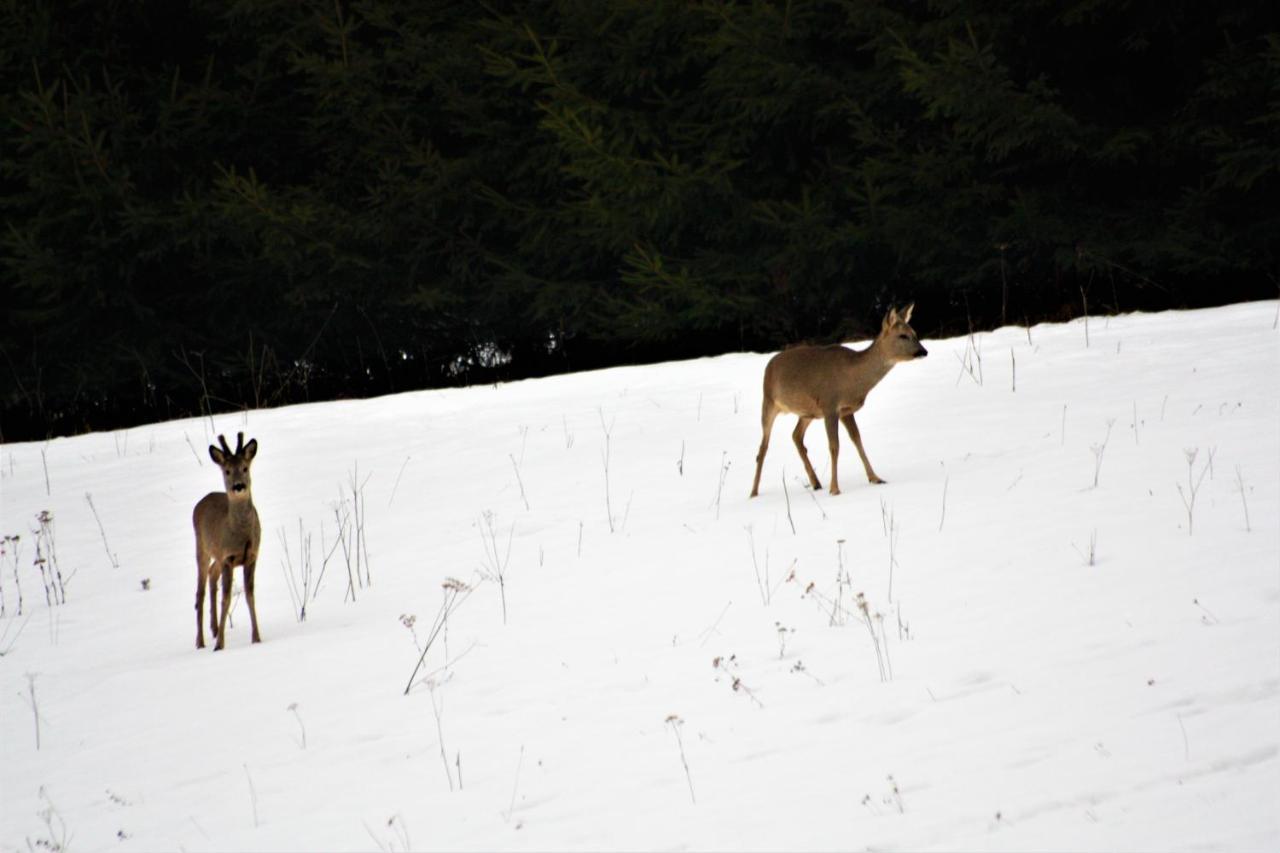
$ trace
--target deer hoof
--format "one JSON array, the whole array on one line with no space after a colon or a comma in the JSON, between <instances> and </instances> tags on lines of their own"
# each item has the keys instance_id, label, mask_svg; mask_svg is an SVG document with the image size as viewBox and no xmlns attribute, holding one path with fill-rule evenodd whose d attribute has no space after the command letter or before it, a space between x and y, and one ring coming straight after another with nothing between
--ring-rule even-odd
<instances>
[{"instance_id":1,"label":"deer hoof","mask_svg":"<svg viewBox=\"0 0 1280 853\"><path fill-rule=\"evenodd\" d=\"M878 485L884 484L888 481L882 479L877 476L872 476L874 477L869 478L869 482L873 484Z\"/></svg>"},{"instance_id":2,"label":"deer hoof","mask_svg":"<svg viewBox=\"0 0 1280 853\"><path fill-rule=\"evenodd\" d=\"M835 496L841 494L840 488L836 487L832 487L830 490L830 495Z\"/></svg>"}]
</instances>

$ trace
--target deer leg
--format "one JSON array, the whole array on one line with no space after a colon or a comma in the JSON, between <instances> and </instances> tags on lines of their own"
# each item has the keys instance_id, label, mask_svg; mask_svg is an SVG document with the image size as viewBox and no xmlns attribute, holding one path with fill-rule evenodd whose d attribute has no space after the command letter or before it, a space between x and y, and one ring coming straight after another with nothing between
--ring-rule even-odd
<instances>
[{"instance_id":1,"label":"deer leg","mask_svg":"<svg viewBox=\"0 0 1280 853\"><path fill-rule=\"evenodd\" d=\"M763 462L768 448L772 427L779 411L767 397L763 402L762 417L762 438L756 460L757 464L752 489L749 497L757 497Z\"/></svg>"},{"instance_id":2,"label":"deer leg","mask_svg":"<svg viewBox=\"0 0 1280 853\"><path fill-rule=\"evenodd\" d=\"M205 586L202 554L197 553L197 581L195 603L197 633L196 648L205 648L205 642L203 630L203 606L205 598Z\"/></svg>"},{"instance_id":3,"label":"deer leg","mask_svg":"<svg viewBox=\"0 0 1280 853\"><path fill-rule=\"evenodd\" d=\"M209 598L209 612L210 634L216 640L219 634L219 627L217 613L217 591L218 569L215 567L209 570L207 579Z\"/></svg>"},{"instance_id":4,"label":"deer leg","mask_svg":"<svg viewBox=\"0 0 1280 853\"><path fill-rule=\"evenodd\" d=\"M244 563L244 580L245 596L248 606L251 622L251 643L257 643L261 642L258 626L254 594L254 582L256 563L256 559Z\"/></svg>"},{"instance_id":5,"label":"deer leg","mask_svg":"<svg viewBox=\"0 0 1280 853\"><path fill-rule=\"evenodd\" d=\"M792 434L793 441L797 449L812 487L815 491L821 488L820 482L812 466L803 441L804 435L813 419L801 416Z\"/></svg>"},{"instance_id":6,"label":"deer leg","mask_svg":"<svg viewBox=\"0 0 1280 853\"><path fill-rule=\"evenodd\" d=\"M230 608L230 603L232 583L232 571L233 567L229 562L220 567L222 578L222 603L219 620L219 629L215 646L215 651L224 649L225 644L225 632L227 619Z\"/></svg>"},{"instance_id":7,"label":"deer leg","mask_svg":"<svg viewBox=\"0 0 1280 853\"><path fill-rule=\"evenodd\" d=\"M866 454L861 440L860 433L853 414L850 413L841 418L852 440L864 466L869 482L876 484L881 484L886 482L876 475Z\"/></svg>"},{"instance_id":8,"label":"deer leg","mask_svg":"<svg viewBox=\"0 0 1280 853\"><path fill-rule=\"evenodd\" d=\"M837 414L833 412L824 416L824 422L827 434L831 461L831 468L830 495L836 495L840 494L838 483L838 468L837 464L839 451L839 426Z\"/></svg>"}]
</instances>

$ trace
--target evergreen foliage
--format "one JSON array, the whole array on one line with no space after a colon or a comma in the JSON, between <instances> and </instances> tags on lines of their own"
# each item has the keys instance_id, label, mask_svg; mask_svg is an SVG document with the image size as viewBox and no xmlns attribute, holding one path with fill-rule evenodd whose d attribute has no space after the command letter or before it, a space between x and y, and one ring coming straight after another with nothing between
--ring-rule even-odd
<instances>
[{"instance_id":1,"label":"evergreen foliage","mask_svg":"<svg viewBox=\"0 0 1280 853\"><path fill-rule=\"evenodd\" d=\"M482 381L851 335L869 330L890 301L918 300L918 327L927 334L1073 315L1088 303L1110 310L1198 305L1277 294L1280 180L1280 25L1265 4L1110 4L1079 0L876 2L865 0L582 0L400 3L389 0L28 0L0 4L0 432L6 441L224 409Z\"/></svg>"}]
</instances>

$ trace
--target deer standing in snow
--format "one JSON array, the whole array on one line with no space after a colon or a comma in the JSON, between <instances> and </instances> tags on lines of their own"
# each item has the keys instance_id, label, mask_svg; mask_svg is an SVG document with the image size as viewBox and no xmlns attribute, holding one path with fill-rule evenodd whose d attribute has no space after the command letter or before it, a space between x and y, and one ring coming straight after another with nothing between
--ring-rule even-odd
<instances>
[{"instance_id":1,"label":"deer standing in snow","mask_svg":"<svg viewBox=\"0 0 1280 853\"><path fill-rule=\"evenodd\" d=\"M252 643L260 642L254 595L254 575L261 536L260 522L251 496L250 466L259 448L255 438L244 444L243 433L239 433L236 450L232 452L223 435L218 436L221 449L210 444L209 455L222 472L225 492L210 492L196 504L193 513L198 568L196 593L197 649L205 646L202 618L206 584L210 598L210 632L216 640L215 651L224 649L226 623L230 604L233 568L238 565L244 566L244 592L250 614ZM222 603L220 612L217 605L217 586L220 575L222 583Z\"/></svg>"},{"instance_id":2,"label":"deer standing in snow","mask_svg":"<svg viewBox=\"0 0 1280 853\"><path fill-rule=\"evenodd\" d=\"M865 452L854 414L862 408L867 395L897 363L924 357L928 353L909 324L913 308L911 303L900 313L892 308L883 320L880 332L868 348L857 352L841 346L801 346L779 352L766 365L763 383L762 436L751 497L757 497L762 468L774 421L783 412L798 415L799 420L792 436L811 484L815 490L822 488L803 443L804 434L812 420L822 418L825 424L831 459L830 494L839 495L837 464L839 445L839 423L843 422L859 454L869 481L874 484L886 482L875 474Z\"/></svg>"}]
</instances>

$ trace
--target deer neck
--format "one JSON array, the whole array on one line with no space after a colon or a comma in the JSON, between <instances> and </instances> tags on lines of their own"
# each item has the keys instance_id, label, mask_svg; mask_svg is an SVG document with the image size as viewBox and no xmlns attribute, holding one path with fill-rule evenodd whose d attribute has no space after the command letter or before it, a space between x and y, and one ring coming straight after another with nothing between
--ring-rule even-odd
<instances>
[{"instance_id":1,"label":"deer neck","mask_svg":"<svg viewBox=\"0 0 1280 853\"><path fill-rule=\"evenodd\" d=\"M878 384L887 374L895 363L887 354L881 345L882 339L878 337L869 347L856 353L858 357L851 367L851 373L854 384L858 386L863 396Z\"/></svg>"},{"instance_id":2,"label":"deer neck","mask_svg":"<svg viewBox=\"0 0 1280 853\"><path fill-rule=\"evenodd\" d=\"M228 527L234 530L242 530L249 531L252 527L253 521L256 517L256 511L250 494L243 497L234 497L228 496L228 506L227 517Z\"/></svg>"}]
</instances>

